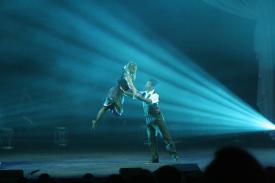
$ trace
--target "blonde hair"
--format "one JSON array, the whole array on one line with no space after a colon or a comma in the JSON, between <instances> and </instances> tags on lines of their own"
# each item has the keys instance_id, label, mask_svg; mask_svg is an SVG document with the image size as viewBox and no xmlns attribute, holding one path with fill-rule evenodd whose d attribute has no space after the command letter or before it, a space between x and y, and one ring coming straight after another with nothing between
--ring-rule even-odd
<instances>
[{"instance_id":1,"label":"blonde hair","mask_svg":"<svg viewBox=\"0 0 275 183\"><path fill-rule=\"evenodd\" d=\"M124 66L124 70L130 74L133 80L137 79L136 78L137 64L131 61L129 62ZM132 67L133 68L135 69L134 72L135 73L131 73L130 71Z\"/></svg>"}]
</instances>

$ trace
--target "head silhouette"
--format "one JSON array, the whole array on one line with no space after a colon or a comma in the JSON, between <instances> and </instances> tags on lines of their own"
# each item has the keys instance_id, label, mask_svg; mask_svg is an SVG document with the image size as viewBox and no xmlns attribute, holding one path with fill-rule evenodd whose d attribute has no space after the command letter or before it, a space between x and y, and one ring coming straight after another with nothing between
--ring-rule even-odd
<instances>
[{"instance_id":1,"label":"head silhouette","mask_svg":"<svg viewBox=\"0 0 275 183\"><path fill-rule=\"evenodd\" d=\"M254 157L247 152L239 148L235 147L226 147L217 151L214 159L206 169L204 178L207 183L235 183L242 182L257 183L255 182L261 183L265 183L265 178L262 167Z\"/></svg>"}]
</instances>

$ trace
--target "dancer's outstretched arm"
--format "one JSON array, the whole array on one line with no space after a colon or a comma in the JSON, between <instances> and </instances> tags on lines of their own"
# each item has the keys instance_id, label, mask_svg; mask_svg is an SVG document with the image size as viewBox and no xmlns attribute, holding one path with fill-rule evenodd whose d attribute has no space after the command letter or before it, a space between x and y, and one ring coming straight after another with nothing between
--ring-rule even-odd
<instances>
[{"instance_id":1,"label":"dancer's outstretched arm","mask_svg":"<svg viewBox=\"0 0 275 183\"><path fill-rule=\"evenodd\" d=\"M130 97L134 97L139 100L143 102L150 103L152 103L152 100L151 99L147 99L142 96L139 92L135 93L137 94L135 95L131 92L126 91L122 89L125 95Z\"/></svg>"},{"instance_id":2,"label":"dancer's outstretched arm","mask_svg":"<svg viewBox=\"0 0 275 183\"><path fill-rule=\"evenodd\" d=\"M149 99L144 98L140 93L137 93L135 97L139 100L147 103L152 103L152 100L148 98Z\"/></svg>"},{"instance_id":3,"label":"dancer's outstretched arm","mask_svg":"<svg viewBox=\"0 0 275 183\"><path fill-rule=\"evenodd\" d=\"M133 97L137 94L137 90L130 75L126 75L125 77L125 81L126 80L129 87L132 92L133 96Z\"/></svg>"}]
</instances>

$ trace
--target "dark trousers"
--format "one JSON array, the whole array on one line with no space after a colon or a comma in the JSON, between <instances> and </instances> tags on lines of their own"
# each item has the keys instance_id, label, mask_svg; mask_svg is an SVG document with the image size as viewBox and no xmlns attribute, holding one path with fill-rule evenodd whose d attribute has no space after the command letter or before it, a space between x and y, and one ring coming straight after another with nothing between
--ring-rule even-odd
<instances>
[{"instance_id":1,"label":"dark trousers","mask_svg":"<svg viewBox=\"0 0 275 183\"><path fill-rule=\"evenodd\" d=\"M160 115L152 116L148 116L146 117L147 129L148 141L150 149L152 153L152 159L158 159L158 149L157 138L159 132L162 137L164 143L165 143L167 151L172 155L176 154L176 148L171 136L169 132L165 121L162 114L158 114Z\"/></svg>"}]
</instances>

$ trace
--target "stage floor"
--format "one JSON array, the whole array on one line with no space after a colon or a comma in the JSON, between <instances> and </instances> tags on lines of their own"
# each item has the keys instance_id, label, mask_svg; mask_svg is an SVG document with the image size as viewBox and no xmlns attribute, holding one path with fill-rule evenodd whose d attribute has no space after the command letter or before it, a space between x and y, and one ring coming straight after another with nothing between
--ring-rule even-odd
<instances>
[{"instance_id":1,"label":"stage floor","mask_svg":"<svg viewBox=\"0 0 275 183\"><path fill-rule=\"evenodd\" d=\"M181 157L179 161L176 162L171 159L167 153L163 152L160 153L160 163L156 164L147 163L150 157L149 152L104 152L82 153L72 153L30 154L19 154L1 155L1 169L23 169L26 177L31 178L35 178L42 173L47 173L54 177L80 177L86 173L91 173L97 176L103 176L118 173L120 168L139 167L153 171L163 165L182 164L186 164L195 163L203 170L213 158L215 149L194 149L180 152ZM275 166L275 148L255 148L251 149L246 149L251 153L265 166ZM31 177L31 171L40 170Z\"/></svg>"}]
</instances>

